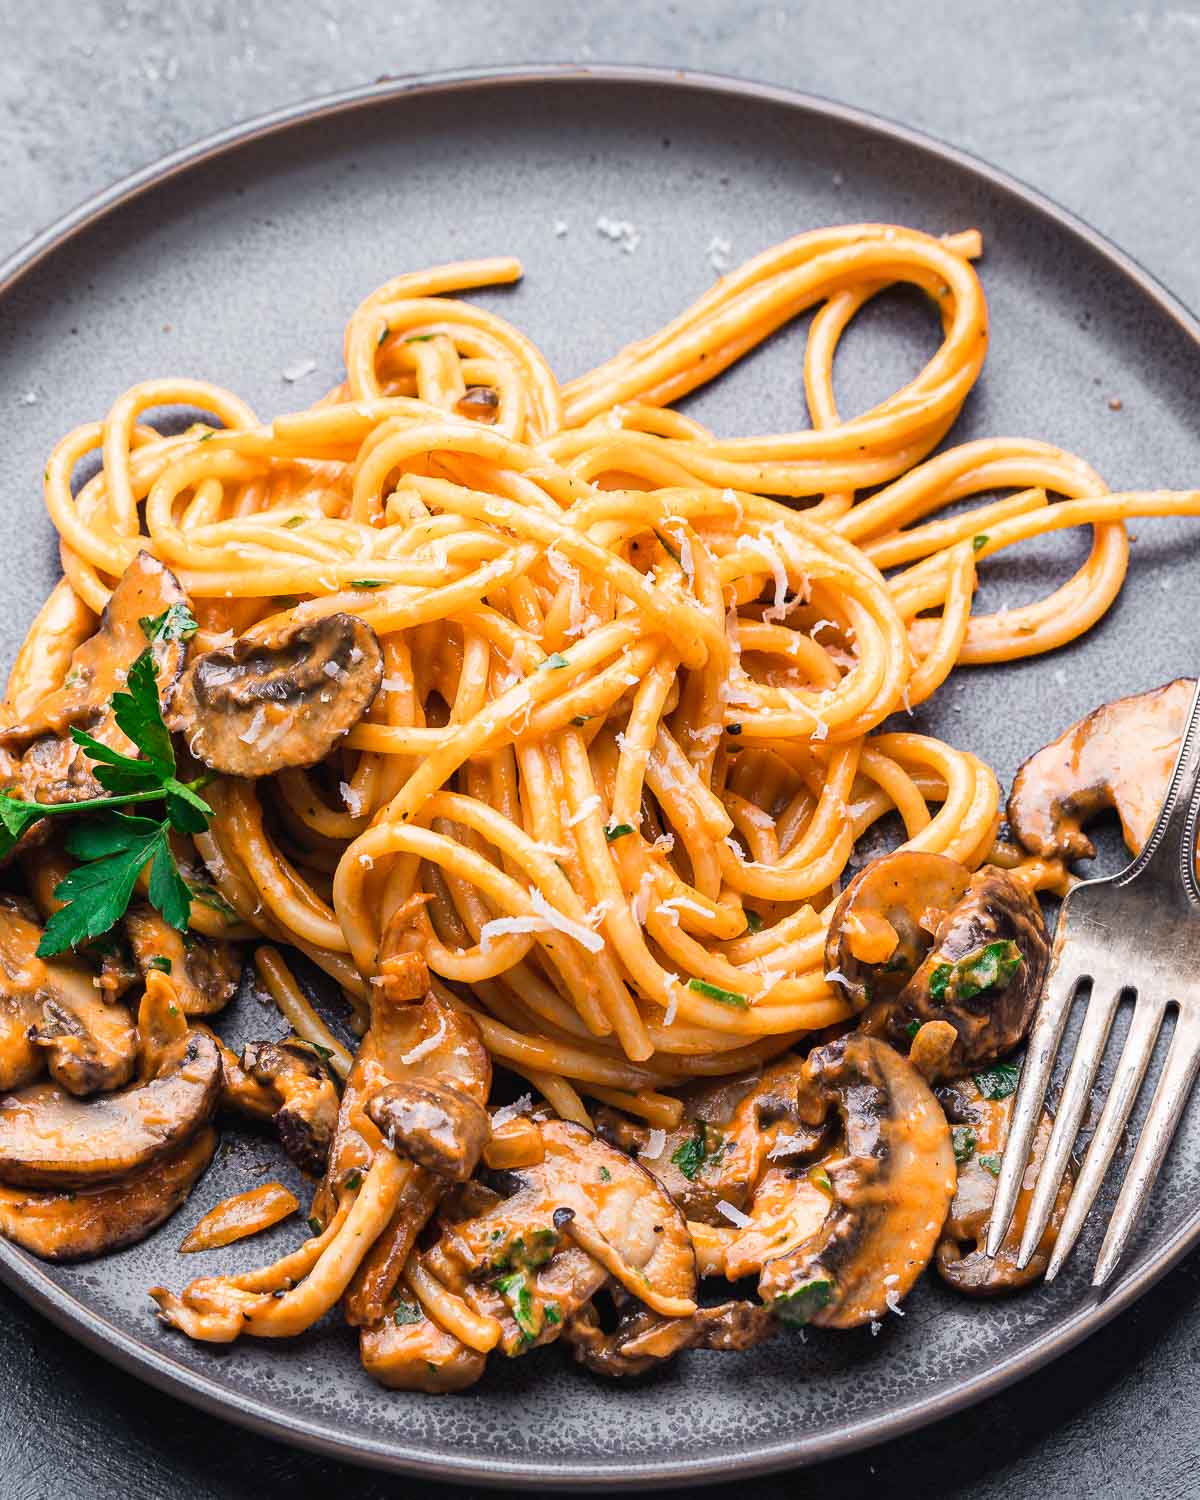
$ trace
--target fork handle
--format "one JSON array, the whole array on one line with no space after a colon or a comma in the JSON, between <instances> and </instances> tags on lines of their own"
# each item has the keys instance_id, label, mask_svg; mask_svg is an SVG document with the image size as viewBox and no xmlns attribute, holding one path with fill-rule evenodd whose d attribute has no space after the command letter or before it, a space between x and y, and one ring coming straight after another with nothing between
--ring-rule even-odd
<instances>
[{"instance_id":1,"label":"fork handle","mask_svg":"<svg viewBox=\"0 0 1200 1500\"><path fill-rule=\"evenodd\" d=\"M1164 891L1180 891L1190 906L1200 907L1200 893L1195 870L1196 857L1197 789L1200 784L1200 682L1198 678L1181 736L1180 746L1163 804L1153 830L1140 854L1117 878L1115 883L1122 885L1144 874L1156 875L1163 883Z\"/></svg>"}]
</instances>

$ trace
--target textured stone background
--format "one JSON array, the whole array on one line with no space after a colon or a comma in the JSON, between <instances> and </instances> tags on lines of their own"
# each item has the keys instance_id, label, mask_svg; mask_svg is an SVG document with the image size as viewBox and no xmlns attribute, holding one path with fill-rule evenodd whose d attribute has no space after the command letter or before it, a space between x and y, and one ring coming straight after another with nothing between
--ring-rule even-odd
<instances>
[{"instance_id":1,"label":"textured stone background","mask_svg":"<svg viewBox=\"0 0 1200 1500\"><path fill-rule=\"evenodd\" d=\"M278 105L389 74L543 60L643 62L715 70L768 80L851 102L926 129L1011 171L1083 215L1141 261L1192 306L1200 306L1200 187L1193 148L1200 126L1200 5L958 0L831 0L802 4L587 0L434 3L370 0L285 6L257 0L6 1L0 14L0 258L79 200L189 139ZM762 1499L909 1493L997 1500L1021 1496L1189 1496L1200 1492L1200 1259L1193 1257L1116 1323L1015 1391L902 1442L823 1469L753 1484ZM361 1500L405 1493L411 1482L362 1474L223 1427L127 1377L78 1347L0 1288L0 1493L9 1500L254 1496L258 1500L352 1489Z\"/></svg>"}]
</instances>

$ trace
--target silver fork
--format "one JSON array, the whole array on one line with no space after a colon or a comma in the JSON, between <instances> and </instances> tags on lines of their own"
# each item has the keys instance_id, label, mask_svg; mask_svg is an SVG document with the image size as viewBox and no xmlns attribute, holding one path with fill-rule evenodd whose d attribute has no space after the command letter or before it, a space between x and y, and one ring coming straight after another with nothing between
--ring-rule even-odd
<instances>
[{"instance_id":1,"label":"silver fork","mask_svg":"<svg viewBox=\"0 0 1200 1500\"><path fill-rule=\"evenodd\" d=\"M1139 856L1116 876L1081 882L1066 896L1061 909L1044 992L1030 1038L998 1181L986 1249L994 1257L1009 1229L1052 1069L1078 989L1090 980L1091 995L1023 1233L1017 1266L1027 1266L1045 1230L1091 1094L1121 996L1130 992L1136 997L1131 1023L1101 1116L1085 1157L1044 1279L1052 1282L1073 1247L1103 1181L1140 1090L1168 1007L1176 1006L1175 1028L1167 1057L1100 1251L1091 1284L1099 1288L1109 1280L1135 1227L1178 1124L1200 1065L1200 895L1195 872L1198 785L1200 781L1200 687L1197 683L1165 801L1151 835Z\"/></svg>"}]
</instances>

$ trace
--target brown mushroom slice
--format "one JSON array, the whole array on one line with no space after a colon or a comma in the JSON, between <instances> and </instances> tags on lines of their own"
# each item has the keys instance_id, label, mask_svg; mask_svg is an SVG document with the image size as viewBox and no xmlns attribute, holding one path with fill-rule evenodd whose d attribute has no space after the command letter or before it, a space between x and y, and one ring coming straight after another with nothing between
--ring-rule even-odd
<instances>
[{"instance_id":1,"label":"brown mushroom slice","mask_svg":"<svg viewBox=\"0 0 1200 1500\"><path fill-rule=\"evenodd\" d=\"M942 1073L953 1075L988 1066L1017 1047L1027 1034L1042 990L1049 954L1049 940L1038 901L1026 883L995 866L986 866L974 875L963 898L938 924L930 953L893 1005L869 1013L868 1023L899 1046L919 1027L934 1020L950 1023L958 1035Z\"/></svg>"},{"instance_id":2,"label":"brown mushroom slice","mask_svg":"<svg viewBox=\"0 0 1200 1500\"><path fill-rule=\"evenodd\" d=\"M801 1104L815 1124L836 1109L845 1132L844 1155L826 1162L833 1204L815 1235L791 1252L767 1262L759 1279L759 1295L786 1322L847 1328L880 1318L906 1295L930 1259L956 1185L955 1164L948 1123L928 1085L905 1058L877 1038L852 1033L812 1052L807 1060Z\"/></svg>"},{"instance_id":3,"label":"brown mushroom slice","mask_svg":"<svg viewBox=\"0 0 1200 1500\"><path fill-rule=\"evenodd\" d=\"M435 1249L434 1274L481 1312L499 1318L504 1328L502 1347L510 1355L558 1338L562 1324L611 1277L642 1302L667 1316L687 1315L695 1310L696 1265L684 1217L653 1175L583 1127L563 1120L539 1121L545 1152L542 1163L489 1176L490 1185L507 1195L482 1215L455 1224Z\"/></svg>"},{"instance_id":4,"label":"brown mushroom slice","mask_svg":"<svg viewBox=\"0 0 1200 1500\"><path fill-rule=\"evenodd\" d=\"M5 689L5 697L0 713L7 722L15 722L37 709L44 700L61 686L70 668L71 656L96 630L97 618L75 591L69 580L64 576L53 589L40 610L14 660Z\"/></svg>"},{"instance_id":5,"label":"brown mushroom slice","mask_svg":"<svg viewBox=\"0 0 1200 1500\"><path fill-rule=\"evenodd\" d=\"M161 1074L124 1091L80 1100L53 1084L36 1084L0 1100L0 1181L20 1186L71 1189L122 1178L178 1147L208 1120L216 1105L221 1081L220 1058L212 1039L194 1030L164 1054Z\"/></svg>"},{"instance_id":6,"label":"brown mushroom slice","mask_svg":"<svg viewBox=\"0 0 1200 1500\"><path fill-rule=\"evenodd\" d=\"M175 987L178 1003L186 1016L207 1016L221 1011L237 991L242 963L234 946L227 942L179 932L148 904L138 903L126 911L124 926L134 960L143 977L153 968L169 973Z\"/></svg>"},{"instance_id":7,"label":"brown mushroom slice","mask_svg":"<svg viewBox=\"0 0 1200 1500\"><path fill-rule=\"evenodd\" d=\"M279 1043L259 1042L247 1043L240 1060L243 1073L275 1094L279 1104L271 1118L286 1154L301 1170L315 1174L324 1170L338 1117L339 1099L333 1081L310 1043L294 1037Z\"/></svg>"},{"instance_id":8,"label":"brown mushroom slice","mask_svg":"<svg viewBox=\"0 0 1200 1500\"><path fill-rule=\"evenodd\" d=\"M585 1305L565 1326L563 1336L578 1362L594 1373L612 1378L636 1377L687 1349L742 1351L753 1347L778 1333L780 1324L770 1309L757 1302L733 1300L716 1306L700 1308L686 1317L664 1318L631 1300L611 1333L604 1333L592 1304Z\"/></svg>"},{"instance_id":9,"label":"brown mushroom slice","mask_svg":"<svg viewBox=\"0 0 1200 1500\"><path fill-rule=\"evenodd\" d=\"M663 1184L689 1220L720 1228L730 1222L721 1205L743 1210L766 1162L785 1156L792 1163L819 1150L826 1133L803 1122L797 1111L797 1093L803 1065L802 1059L789 1055L766 1068L692 1087L682 1093L686 1115L677 1128L667 1132L656 1156L645 1155L650 1133L645 1127L635 1126L610 1109L601 1112L598 1119L602 1135L627 1149L638 1151L640 1160Z\"/></svg>"},{"instance_id":10,"label":"brown mushroom slice","mask_svg":"<svg viewBox=\"0 0 1200 1500\"><path fill-rule=\"evenodd\" d=\"M1027 760L1016 774L1007 808L1008 823L1021 845L1034 854L1073 860L1092 857L1096 851L1081 826L1102 809L1116 809L1129 851L1139 853L1152 831L1165 796L1195 685L1194 679L1179 679L1152 690L1100 706Z\"/></svg>"},{"instance_id":11,"label":"brown mushroom slice","mask_svg":"<svg viewBox=\"0 0 1200 1500\"><path fill-rule=\"evenodd\" d=\"M368 1116L384 1135L389 1146L449 1181L463 1182L471 1176L491 1132L489 1112L473 1099L450 1086L438 1083L411 1080L389 1086L372 1097L366 1108Z\"/></svg>"},{"instance_id":12,"label":"brown mushroom slice","mask_svg":"<svg viewBox=\"0 0 1200 1500\"><path fill-rule=\"evenodd\" d=\"M178 1148L112 1184L75 1191L39 1191L0 1187L0 1234L43 1259L56 1262L74 1262L104 1255L142 1241L182 1205L211 1161L217 1145L217 1131L205 1125Z\"/></svg>"},{"instance_id":13,"label":"brown mushroom slice","mask_svg":"<svg viewBox=\"0 0 1200 1500\"><path fill-rule=\"evenodd\" d=\"M126 1007L107 1001L91 970L72 956L43 961L36 953L43 932L30 905L15 898L0 895L0 1089L18 1088L36 1079L47 1064L52 1076L72 1093L83 1095L124 1085L133 1074L136 1052L136 1036Z\"/></svg>"},{"instance_id":14,"label":"brown mushroom slice","mask_svg":"<svg viewBox=\"0 0 1200 1500\"><path fill-rule=\"evenodd\" d=\"M968 886L970 873L962 864L940 855L910 850L899 850L865 865L846 888L833 911L826 941L825 960L827 973L835 978L858 1009L872 1001L885 1002L897 995L917 969L929 948L938 918L956 904Z\"/></svg>"},{"instance_id":15,"label":"brown mushroom slice","mask_svg":"<svg viewBox=\"0 0 1200 1500\"><path fill-rule=\"evenodd\" d=\"M1016 1262L1034 1192L1054 1125L1049 1109L1042 1110L1010 1227L994 1259L984 1249L1001 1161L1016 1100L1015 1088L999 1098L982 1094L976 1080L962 1079L937 1091L950 1124L958 1170L958 1185L937 1247L936 1262L940 1277L957 1290L971 1297L986 1298L1002 1295L1040 1280L1049 1262L1075 1184L1075 1165L1070 1159L1045 1230L1029 1264L1020 1271Z\"/></svg>"},{"instance_id":16,"label":"brown mushroom slice","mask_svg":"<svg viewBox=\"0 0 1200 1500\"><path fill-rule=\"evenodd\" d=\"M192 755L213 769L229 775L257 778L288 768L312 766L325 758L336 742L360 720L377 694L383 675L382 652L374 630L361 619L343 612L289 627L267 639L246 637L194 659L179 684L169 718L170 727L184 735Z\"/></svg>"},{"instance_id":17,"label":"brown mushroom slice","mask_svg":"<svg viewBox=\"0 0 1200 1500\"><path fill-rule=\"evenodd\" d=\"M133 1076L137 1053L137 1034L126 1006L107 999L95 985L91 974L81 966L67 961L46 962L46 982L40 1020L30 1028L29 1039L45 1051L49 1075L71 1093L80 1097L120 1088Z\"/></svg>"},{"instance_id":18,"label":"brown mushroom slice","mask_svg":"<svg viewBox=\"0 0 1200 1500\"><path fill-rule=\"evenodd\" d=\"M110 705L113 694L123 689L129 667L148 649L153 650L160 697L168 702L183 665L185 645L177 630L164 633L151 644L152 623L173 608L187 609L188 599L171 571L146 551L140 552L119 580L92 636L74 650L63 685L15 722L0 730L0 747L22 757L14 779L25 800L49 803L75 801L101 794L85 752L70 740L68 732L72 724L85 729L99 740L127 754L134 752L131 743L117 725Z\"/></svg>"},{"instance_id":19,"label":"brown mushroom slice","mask_svg":"<svg viewBox=\"0 0 1200 1500\"><path fill-rule=\"evenodd\" d=\"M150 1291L164 1320L194 1338L226 1342L243 1335L278 1338L301 1334L343 1298L359 1299L377 1322L392 1299L395 1271L389 1261L382 1277L365 1287L359 1275L371 1247L396 1226L396 1212L414 1179L424 1175L423 1193L415 1194L404 1232L420 1232L444 1189L430 1173L389 1150L365 1114L365 1103L378 1089L407 1076L441 1076L482 1101L490 1081L490 1062L472 1021L428 989L428 970L415 954L382 958L380 980L371 990L372 1020L349 1075L325 1178L314 1200L313 1215L323 1231L298 1252L248 1274L197 1279L178 1296L161 1287Z\"/></svg>"},{"instance_id":20,"label":"brown mushroom slice","mask_svg":"<svg viewBox=\"0 0 1200 1500\"><path fill-rule=\"evenodd\" d=\"M770 1166L755 1187L744 1221L740 1220L734 1236L724 1251L723 1272L730 1281L762 1272L767 1262L795 1251L820 1230L833 1205L831 1180L825 1166L805 1171L781 1166Z\"/></svg>"},{"instance_id":21,"label":"brown mushroom slice","mask_svg":"<svg viewBox=\"0 0 1200 1500\"><path fill-rule=\"evenodd\" d=\"M97 631L73 652L63 686L42 700L33 710L0 732L0 744L10 747L27 743L41 735L62 735L72 725L89 725L91 719L106 714L113 693L123 689L128 668L151 645L149 624L174 606L188 607L189 600L171 571L148 552L141 551L125 570L99 620ZM185 645L177 632L168 632L152 644L161 696L168 698L182 668ZM128 742L121 736L120 748L128 749Z\"/></svg>"},{"instance_id":22,"label":"brown mushroom slice","mask_svg":"<svg viewBox=\"0 0 1200 1500\"><path fill-rule=\"evenodd\" d=\"M262 1232L295 1213L299 1207L299 1202L291 1191L278 1182L263 1184L225 1199L201 1218L180 1244L180 1253L195 1253L221 1247Z\"/></svg>"},{"instance_id":23,"label":"brown mushroom slice","mask_svg":"<svg viewBox=\"0 0 1200 1500\"><path fill-rule=\"evenodd\" d=\"M45 1053L29 1036L29 1031L41 1018L41 987L45 966L35 953L42 932L29 905L10 895L0 895L0 1092L18 1088L33 1081L44 1071Z\"/></svg>"},{"instance_id":24,"label":"brown mushroom slice","mask_svg":"<svg viewBox=\"0 0 1200 1500\"><path fill-rule=\"evenodd\" d=\"M442 1394L466 1389L480 1379L486 1367L486 1355L470 1348L427 1317L416 1304L401 1301L387 1318L373 1326L361 1329L360 1350L363 1367L379 1384L391 1389L415 1390L431 1394Z\"/></svg>"}]
</instances>

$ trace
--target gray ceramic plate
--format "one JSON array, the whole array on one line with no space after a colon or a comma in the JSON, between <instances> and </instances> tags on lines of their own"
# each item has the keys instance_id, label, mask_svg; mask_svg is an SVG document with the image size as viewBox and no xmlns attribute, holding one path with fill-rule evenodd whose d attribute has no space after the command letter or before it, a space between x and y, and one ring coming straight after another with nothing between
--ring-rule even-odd
<instances>
[{"instance_id":1,"label":"gray ceramic plate","mask_svg":"<svg viewBox=\"0 0 1200 1500\"><path fill-rule=\"evenodd\" d=\"M266 415L308 402L338 377L341 326L360 296L399 270L457 257L515 253L527 276L516 290L480 296L534 336L564 378L659 325L711 282L713 238L729 240L738 260L800 229L859 218L893 220L939 232L979 225L989 248L982 268L995 334L986 370L951 439L1012 432L1046 438L1087 456L1114 487L1195 484L1200 477L1200 327L1138 268L1067 213L998 173L914 133L826 102L721 79L624 69L540 70L382 85L271 116L180 153L86 205L0 270L0 409L6 413L2 507L7 555L0 656L8 660L58 570L39 490L45 454L64 429L102 415L115 394L148 374L193 373L236 389ZM946 1415L1043 1365L1132 1301L1200 1238L1200 1111L1191 1111L1121 1278L1105 1299L1087 1287L1094 1231L1058 1284L1001 1304L973 1306L928 1283L883 1330L782 1340L745 1355L689 1354L648 1385L606 1385L576 1371L558 1351L495 1366L471 1395L443 1401L381 1392L359 1370L353 1336L334 1319L289 1345L195 1346L156 1325L145 1288L230 1264L249 1265L300 1238L294 1225L238 1248L181 1262L174 1251L185 1228L218 1199L281 1166L268 1142L232 1134L192 1202L148 1243L98 1264L51 1270L0 1244L0 1271L7 1283L93 1349L200 1407L279 1437L372 1465L479 1482L588 1486L680 1483L725 1478L831 1457ZM1099 700L1197 669L1195 530L1165 522L1139 524L1128 588L1099 629L1066 652L1021 666L963 672L921 719L921 725L985 755L1007 780L1021 758ZM918 298L896 295L872 307L851 332L837 366L843 411L853 412L898 386L934 346L934 323ZM798 331L789 331L688 405L722 432L763 431L803 422ZM1085 540L1065 535L987 565L984 606L1036 596L1085 554ZM278 1029L269 1010L247 995L230 1021L236 1035ZM642 238L631 255L596 230L599 216L632 221ZM285 384L281 372L311 358L318 366L303 383Z\"/></svg>"}]
</instances>

